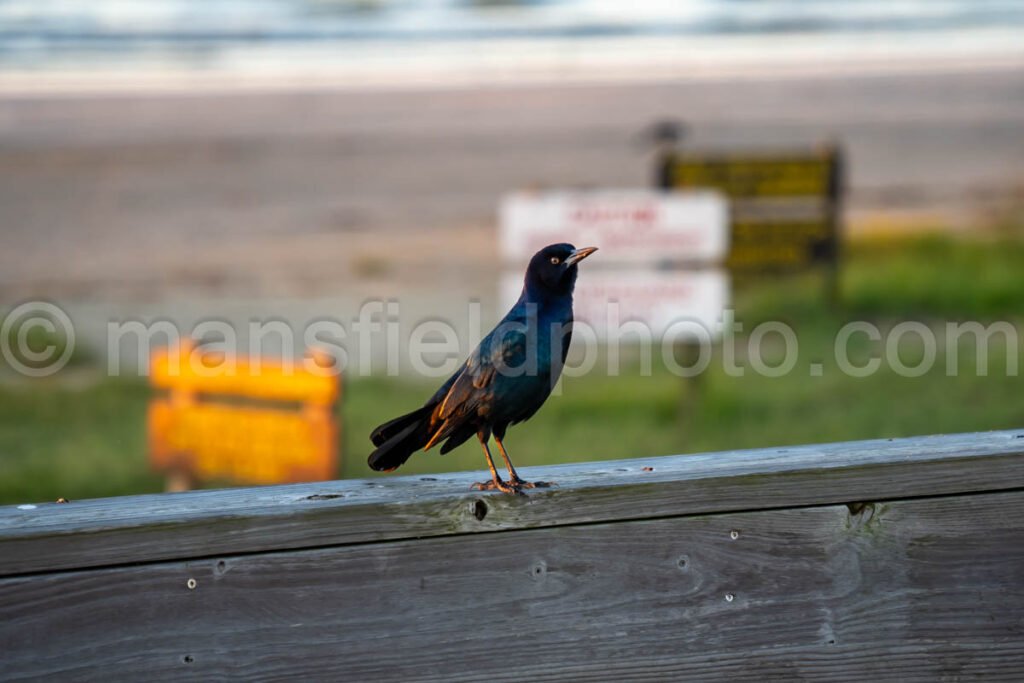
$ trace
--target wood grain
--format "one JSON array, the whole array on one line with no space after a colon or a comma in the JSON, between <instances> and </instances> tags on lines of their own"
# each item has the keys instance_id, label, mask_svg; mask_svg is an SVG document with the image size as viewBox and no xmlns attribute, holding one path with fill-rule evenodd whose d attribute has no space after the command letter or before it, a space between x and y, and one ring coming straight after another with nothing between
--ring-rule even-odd
<instances>
[{"instance_id":1,"label":"wood grain","mask_svg":"<svg viewBox=\"0 0 1024 683\"><path fill-rule=\"evenodd\" d=\"M1024 432L998 432L842 443L566 465L523 470L524 477L556 481L560 486L521 497L471 492L470 484L485 477L480 473L461 473L432 477L402 477L80 501L62 505L44 504L27 511L14 506L0 508L0 576L215 556L222 553L253 553L438 536L714 513L1024 488Z\"/></svg>"},{"instance_id":2,"label":"wood grain","mask_svg":"<svg viewBox=\"0 0 1024 683\"><path fill-rule=\"evenodd\" d=\"M0 579L0 678L7 680L173 680L180 679L410 681L624 680L759 681L1021 681L1024 663L1024 491L875 503L852 515L845 505L718 514L393 541L309 550L235 555L214 553L208 558Z\"/></svg>"}]
</instances>

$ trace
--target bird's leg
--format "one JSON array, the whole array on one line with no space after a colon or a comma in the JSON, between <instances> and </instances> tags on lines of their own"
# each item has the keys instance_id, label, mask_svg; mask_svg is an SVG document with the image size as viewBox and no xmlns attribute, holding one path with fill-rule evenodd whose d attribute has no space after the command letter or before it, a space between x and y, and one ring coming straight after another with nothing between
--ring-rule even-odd
<instances>
[{"instance_id":1,"label":"bird's leg","mask_svg":"<svg viewBox=\"0 0 1024 683\"><path fill-rule=\"evenodd\" d=\"M546 488L551 486L553 482L542 482L544 481L529 482L522 480L518 475L513 465L501 440L495 435L495 441L504 460L509 474L509 484L516 489L527 488Z\"/></svg>"},{"instance_id":2,"label":"bird's leg","mask_svg":"<svg viewBox=\"0 0 1024 683\"><path fill-rule=\"evenodd\" d=\"M506 493L518 493L518 488L507 483L502 480L495 466L486 441L481 437L480 442L482 447L492 476L492 481L486 482L478 482L473 484L472 488L480 490L499 490Z\"/></svg>"}]
</instances>

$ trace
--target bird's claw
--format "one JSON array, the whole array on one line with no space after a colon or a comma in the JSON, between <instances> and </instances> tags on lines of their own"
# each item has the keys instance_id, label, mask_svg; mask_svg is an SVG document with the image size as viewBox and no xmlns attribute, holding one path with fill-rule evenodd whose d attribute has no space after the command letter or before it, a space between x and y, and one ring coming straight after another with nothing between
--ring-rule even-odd
<instances>
[{"instance_id":1,"label":"bird's claw","mask_svg":"<svg viewBox=\"0 0 1024 683\"><path fill-rule=\"evenodd\" d=\"M554 482L538 481L531 482L515 477L506 482L500 479L474 483L470 488L474 490L487 491L497 490L506 493L524 495L523 489L547 488L558 485Z\"/></svg>"},{"instance_id":2,"label":"bird's claw","mask_svg":"<svg viewBox=\"0 0 1024 683\"><path fill-rule=\"evenodd\" d=\"M477 482L472 485L471 489L483 491L489 491L496 490L511 494L519 494L521 493L520 489L499 479L500 480L494 480L482 482Z\"/></svg>"}]
</instances>

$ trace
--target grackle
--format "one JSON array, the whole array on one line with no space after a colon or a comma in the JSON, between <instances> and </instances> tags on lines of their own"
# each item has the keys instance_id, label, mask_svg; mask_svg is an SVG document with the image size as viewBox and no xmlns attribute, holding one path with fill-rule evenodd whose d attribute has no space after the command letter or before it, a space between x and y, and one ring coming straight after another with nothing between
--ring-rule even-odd
<instances>
[{"instance_id":1,"label":"grackle","mask_svg":"<svg viewBox=\"0 0 1024 683\"><path fill-rule=\"evenodd\" d=\"M382 424L369 436L376 448L368 459L369 467L379 471L391 471L400 466L417 450L427 450L444 440L441 453L446 453L476 435L481 443L492 478L489 482L475 484L474 488L519 493L522 489L547 486L545 482L525 482L517 474L502 442L508 426L529 419L547 399L562 370L571 340L572 296L578 273L578 262L596 251L596 246L578 249L569 244L555 244L544 248L533 256L526 271L523 290L517 302L499 324L487 335L459 369L421 408ZM503 481L495 467L488 445L492 434L508 470L509 482Z\"/></svg>"}]
</instances>

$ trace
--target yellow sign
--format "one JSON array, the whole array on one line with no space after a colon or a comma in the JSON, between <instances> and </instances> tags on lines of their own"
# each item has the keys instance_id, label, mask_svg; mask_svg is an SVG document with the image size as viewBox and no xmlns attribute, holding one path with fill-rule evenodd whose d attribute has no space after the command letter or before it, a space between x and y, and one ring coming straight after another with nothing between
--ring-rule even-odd
<instances>
[{"instance_id":1,"label":"yellow sign","mask_svg":"<svg viewBox=\"0 0 1024 683\"><path fill-rule=\"evenodd\" d=\"M829 193L832 162L830 157L809 156L805 157L723 157L693 158L682 156L676 158L671 169L673 187L713 187L733 198L756 197L792 197L825 196Z\"/></svg>"},{"instance_id":2,"label":"yellow sign","mask_svg":"<svg viewBox=\"0 0 1024 683\"><path fill-rule=\"evenodd\" d=\"M730 197L731 241L728 265L735 268L784 268L804 266L816 262L835 263L837 258L841 169L841 155L838 148L830 146L817 150L771 154L708 154L688 153L670 154L662 159L659 174L661 185L666 189L715 188Z\"/></svg>"},{"instance_id":3,"label":"yellow sign","mask_svg":"<svg viewBox=\"0 0 1024 683\"><path fill-rule=\"evenodd\" d=\"M252 399L332 406L338 399L338 383L336 377L325 367L326 363L316 350L312 352L313 372L302 361L238 357L216 351L206 351L188 341L183 341L177 347L158 349L153 352L150 363L150 382L156 388L199 394L228 395Z\"/></svg>"},{"instance_id":4,"label":"yellow sign","mask_svg":"<svg viewBox=\"0 0 1024 683\"><path fill-rule=\"evenodd\" d=\"M293 367L279 360L252 359L207 352L186 341L176 348L155 350L151 359L151 385L168 392L166 397L152 399L148 416L151 463L158 470L200 480L226 480L255 484L264 484L323 480L333 477L336 470L338 430L334 412L339 393L337 379L320 364L311 369L296 362Z\"/></svg>"}]
</instances>

